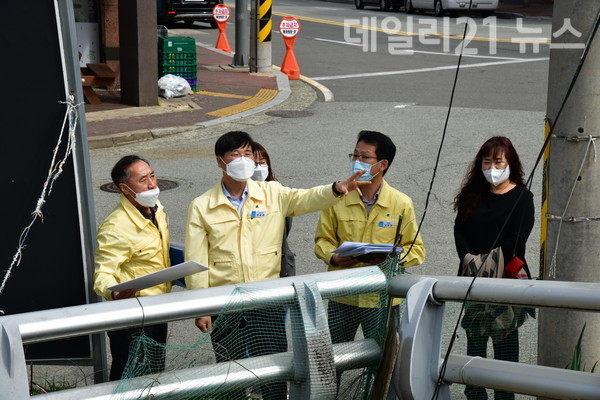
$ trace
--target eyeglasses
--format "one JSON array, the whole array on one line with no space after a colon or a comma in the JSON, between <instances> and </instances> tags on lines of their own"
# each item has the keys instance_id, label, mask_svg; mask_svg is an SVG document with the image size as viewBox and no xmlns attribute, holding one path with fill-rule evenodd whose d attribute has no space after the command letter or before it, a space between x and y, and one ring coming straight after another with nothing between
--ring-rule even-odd
<instances>
[{"instance_id":1,"label":"eyeglasses","mask_svg":"<svg viewBox=\"0 0 600 400\"><path fill-rule=\"evenodd\" d=\"M233 151L227 156L233 159L239 158L241 157L245 157L250 159L254 159L254 154L250 151L242 152L244 153L237 151Z\"/></svg>"},{"instance_id":2,"label":"eyeglasses","mask_svg":"<svg viewBox=\"0 0 600 400\"><path fill-rule=\"evenodd\" d=\"M352 154L348 154L350 161L357 161L355 160L363 161L367 161L370 159L376 159L379 157L373 156L367 156L354 154L350 153Z\"/></svg>"}]
</instances>

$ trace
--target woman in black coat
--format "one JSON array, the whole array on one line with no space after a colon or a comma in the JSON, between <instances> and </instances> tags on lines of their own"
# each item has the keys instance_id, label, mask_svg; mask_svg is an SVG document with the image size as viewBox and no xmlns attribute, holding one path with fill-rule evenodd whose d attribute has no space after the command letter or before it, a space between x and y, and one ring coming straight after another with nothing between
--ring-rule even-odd
<instances>
[{"instance_id":1,"label":"woman in black coat","mask_svg":"<svg viewBox=\"0 0 600 400\"><path fill-rule=\"evenodd\" d=\"M469 260L478 260L477 256L491 253L493 249L501 250L505 264L499 267L504 270L504 278L514 278L520 273L520 266L525 271L529 271L525 257L525 245L534 224L533 194L525 187L522 168L518 155L510 140L505 137L492 137L483 144L476 156L458 194L455 196L454 207L457 214L454 227L455 243L460 262L458 275L472 275L466 265ZM506 310L506 306L487 306L480 304L469 304L462 322L467 334L467 355L486 357L488 339L492 336L495 359L518 362L519 354L518 332L517 328L522 322L523 314L515 317L520 320L513 322L514 329L507 330L501 335L496 335L487 328L489 323ZM468 400L488 399L485 388L466 386L465 393ZM514 394L496 390L494 399L514 399Z\"/></svg>"}]
</instances>

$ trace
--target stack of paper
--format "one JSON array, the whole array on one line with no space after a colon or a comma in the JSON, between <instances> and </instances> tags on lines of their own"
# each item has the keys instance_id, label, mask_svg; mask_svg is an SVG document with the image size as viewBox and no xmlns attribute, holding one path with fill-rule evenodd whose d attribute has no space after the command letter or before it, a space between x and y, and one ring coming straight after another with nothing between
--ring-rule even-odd
<instances>
[{"instance_id":1,"label":"stack of paper","mask_svg":"<svg viewBox=\"0 0 600 400\"><path fill-rule=\"evenodd\" d=\"M349 256L363 262L370 262L371 260L384 259L392 252L393 246L392 244L376 244L356 242L344 242L337 248L331 252L339 255L337 256L345 257ZM402 247L397 246L397 253L399 254L403 251Z\"/></svg>"},{"instance_id":2,"label":"stack of paper","mask_svg":"<svg viewBox=\"0 0 600 400\"><path fill-rule=\"evenodd\" d=\"M200 272L208 270L209 268L193 261L188 261L183 263L173 266L124 282L108 287L109 290L116 291L122 291L128 289L134 288L139 291L154 286Z\"/></svg>"}]
</instances>

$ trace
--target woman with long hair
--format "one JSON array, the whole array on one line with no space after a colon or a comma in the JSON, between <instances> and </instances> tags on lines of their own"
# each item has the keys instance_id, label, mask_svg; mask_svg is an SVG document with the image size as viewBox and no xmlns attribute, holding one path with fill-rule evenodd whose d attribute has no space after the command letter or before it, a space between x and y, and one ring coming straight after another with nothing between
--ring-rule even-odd
<instances>
[{"instance_id":1,"label":"woman with long hair","mask_svg":"<svg viewBox=\"0 0 600 400\"><path fill-rule=\"evenodd\" d=\"M455 243L460 262L458 275L469 276L497 276L492 274L487 275L480 270L483 264L500 263L492 268L504 272L498 277L511 278L517 277L521 268L530 275L525 256L525 245L534 224L533 194L525 187L522 166L518 155L509 138L498 136L489 139L481 146L454 201L454 208L457 213L454 228ZM518 328L527 316L522 313L514 315L507 329L498 329L497 317L506 318L507 306L488 306L481 304L469 304L461 323L467 334L467 355L486 357L488 339L492 337L495 359L518 362L519 357ZM465 393L468 400L488 399L485 388L466 386ZM514 400L514 394L502 391L494 391L495 400L506 399ZM524 311L533 314L531 310Z\"/></svg>"},{"instance_id":2,"label":"woman with long hair","mask_svg":"<svg viewBox=\"0 0 600 400\"><path fill-rule=\"evenodd\" d=\"M254 141L252 144L256 166L252 179L256 181L276 181L276 179L273 172L269 155L266 149L260 144ZM296 275L295 262L295 255L289 247L287 239L292 226L292 217L286 217L285 220L284 232L282 244L282 256L280 277L294 276Z\"/></svg>"}]
</instances>

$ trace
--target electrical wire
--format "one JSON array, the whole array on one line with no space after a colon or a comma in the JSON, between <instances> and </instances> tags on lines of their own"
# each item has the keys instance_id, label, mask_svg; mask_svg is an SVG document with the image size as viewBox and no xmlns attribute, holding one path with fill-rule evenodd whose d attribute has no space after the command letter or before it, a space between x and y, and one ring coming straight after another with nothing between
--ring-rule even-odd
<instances>
[{"instance_id":1,"label":"electrical wire","mask_svg":"<svg viewBox=\"0 0 600 400\"><path fill-rule=\"evenodd\" d=\"M553 124L550 124L550 130L539 152L534 165L525 185L530 190L534 175L552 136L554 129L571 94L588 54L591 45L600 25L600 10L599 8L593 28L587 40L575 72L572 78L566 93L561 103ZM462 303L461 309L447 350L445 355L432 399L433 400L437 399L446 369L449 356L455 341L459 324L463 314L467 300L477 276L474 276L468 288ZM499 233L491 247L490 251L495 248L498 241L511 216L525 191L526 190L522 190L515 202L511 210L508 214L501 228Z\"/></svg>"},{"instance_id":2,"label":"electrical wire","mask_svg":"<svg viewBox=\"0 0 600 400\"><path fill-rule=\"evenodd\" d=\"M442 137L438 149L431 179L426 198L423 214L419 223L417 231L407 251L399 261L400 265L410 253L419 235L426 216L438 168L441 155L445 140L453 103L455 93L457 85L459 71L462 60L465 40L468 28L468 23L465 23L464 29L460 46L460 51L458 59L451 92L448 109L446 116L442 133ZM467 11L467 18L469 18L471 14L472 0L469 0L469 7Z\"/></svg>"},{"instance_id":3,"label":"electrical wire","mask_svg":"<svg viewBox=\"0 0 600 400\"><path fill-rule=\"evenodd\" d=\"M574 192L576 186L578 181L577 177L579 177L584 166L591 146L593 146L594 152L594 161L596 161L596 154L595 143L593 138L590 134L588 143L585 152L569 193L569 195L562 214L559 221L553 255L551 259L550 266L547 274L553 278L556 278L556 261L561 233L562 225L564 220Z\"/></svg>"}]
</instances>

